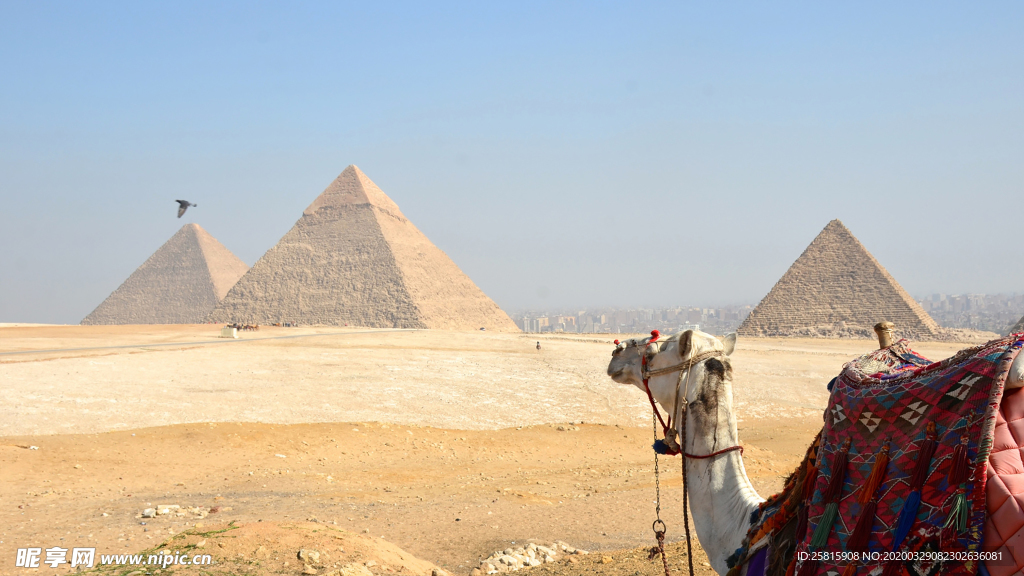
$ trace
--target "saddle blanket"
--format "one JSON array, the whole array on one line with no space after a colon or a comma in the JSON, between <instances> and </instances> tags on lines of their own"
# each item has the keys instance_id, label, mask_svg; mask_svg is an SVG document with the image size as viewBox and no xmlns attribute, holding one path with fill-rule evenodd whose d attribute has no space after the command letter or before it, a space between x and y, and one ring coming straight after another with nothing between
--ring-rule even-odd
<instances>
[{"instance_id":1,"label":"saddle blanket","mask_svg":"<svg viewBox=\"0 0 1024 576\"><path fill-rule=\"evenodd\" d=\"M935 364L912 351L905 340L849 362L832 384L823 429L797 471L788 479L784 491L760 505L743 545L730 560L730 576L738 576L745 566L747 576L926 576L988 573L992 576L1009 576L1024 569L1024 392L1014 390L1003 398L1003 387L1010 365L1024 343L1020 334L968 349Z\"/></svg>"}]
</instances>

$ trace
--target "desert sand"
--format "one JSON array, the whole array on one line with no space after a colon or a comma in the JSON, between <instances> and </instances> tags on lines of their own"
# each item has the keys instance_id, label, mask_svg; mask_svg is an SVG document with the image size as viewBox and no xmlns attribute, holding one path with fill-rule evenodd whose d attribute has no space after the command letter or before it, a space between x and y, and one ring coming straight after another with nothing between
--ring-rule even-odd
<instances>
[{"instance_id":1,"label":"desert sand","mask_svg":"<svg viewBox=\"0 0 1024 576\"><path fill-rule=\"evenodd\" d=\"M561 540L592 553L529 569L539 574L657 574L661 565L648 562L641 547L650 546L654 491L651 416L645 396L636 388L616 384L604 375L614 336L308 328L265 328L236 340L217 339L219 325L174 326L0 326L0 574L33 573L14 566L16 549L31 546L96 547L98 554L136 553L157 548L209 552L219 564L205 573L300 574L306 565L295 557L300 548L316 547L324 556L308 569L323 575L356 563L375 573L429 574L437 567L453 574L467 574L496 549ZM741 339L733 358L734 388L748 473L763 497L778 489L820 426L828 382L847 361L877 346L870 340ZM672 543L682 538L679 460L662 461L663 513ZM921 342L914 348L935 360L947 357L965 345ZM179 505L175 513L142 519L142 511L160 505ZM679 544L673 544L669 556L676 571L686 562ZM709 573L699 550L694 553L699 573ZM125 574L129 569L106 567L98 573ZM198 568L174 567L174 573L199 574ZM67 573L67 565L38 573Z\"/></svg>"}]
</instances>

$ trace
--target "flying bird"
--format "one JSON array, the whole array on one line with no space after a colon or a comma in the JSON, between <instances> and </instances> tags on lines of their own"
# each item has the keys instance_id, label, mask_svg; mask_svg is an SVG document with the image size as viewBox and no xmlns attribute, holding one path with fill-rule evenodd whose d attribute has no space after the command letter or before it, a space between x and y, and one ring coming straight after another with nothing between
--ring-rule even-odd
<instances>
[{"instance_id":1,"label":"flying bird","mask_svg":"<svg viewBox=\"0 0 1024 576\"><path fill-rule=\"evenodd\" d=\"M197 204L193 204L186 200L175 200L179 205L177 217L181 218L190 206L197 207Z\"/></svg>"}]
</instances>

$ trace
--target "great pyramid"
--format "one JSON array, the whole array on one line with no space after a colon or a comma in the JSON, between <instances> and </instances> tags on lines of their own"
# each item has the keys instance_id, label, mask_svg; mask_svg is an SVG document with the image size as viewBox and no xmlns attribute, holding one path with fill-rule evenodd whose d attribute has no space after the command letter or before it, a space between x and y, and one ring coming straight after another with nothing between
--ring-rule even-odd
<instances>
[{"instance_id":1,"label":"great pyramid","mask_svg":"<svg viewBox=\"0 0 1024 576\"><path fill-rule=\"evenodd\" d=\"M204 322L206 317L234 284L244 275L249 267L196 223L185 225L136 270L128 279L80 323L85 324L175 324Z\"/></svg>"},{"instance_id":2,"label":"great pyramid","mask_svg":"<svg viewBox=\"0 0 1024 576\"><path fill-rule=\"evenodd\" d=\"M737 333L751 336L844 335L858 335L873 337L872 328L878 321L894 321L898 335L910 337L932 337L942 332L938 325L865 248L837 218L827 225L740 326Z\"/></svg>"},{"instance_id":3,"label":"great pyramid","mask_svg":"<svg viewBox=\"0 0 1024 576\"><path fill-rule=\"evenodd\" d=\"M471 330L519 331L510 318L467 277L457 266L403 215L396 204L354 165L348 166L305 210L294 226L269 250L231 290L208 318L213 321L267 324L289 322L310 325L419 328Z\"/></svg>"}]
</instances>

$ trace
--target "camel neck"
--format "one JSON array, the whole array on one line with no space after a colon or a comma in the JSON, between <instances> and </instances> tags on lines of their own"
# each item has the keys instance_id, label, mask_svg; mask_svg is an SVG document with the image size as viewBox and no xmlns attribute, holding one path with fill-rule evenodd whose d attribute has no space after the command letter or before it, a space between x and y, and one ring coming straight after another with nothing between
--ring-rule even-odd
<instances>
[{"instance_id":1,"label":"camel neck","mask_svg":"<svg viewBox=\"0 0 1024 576\"><path fill-rule=\"evenodd\" d=\"M714 569L720 574L727 573L726 559L740 547L749 527L751 514L763 500L754 489L746 475L741 455L737 450L709 459L687 459L687 481L689 493L689 504L696 534Z\"/></svg>"}]
</instances>

